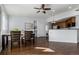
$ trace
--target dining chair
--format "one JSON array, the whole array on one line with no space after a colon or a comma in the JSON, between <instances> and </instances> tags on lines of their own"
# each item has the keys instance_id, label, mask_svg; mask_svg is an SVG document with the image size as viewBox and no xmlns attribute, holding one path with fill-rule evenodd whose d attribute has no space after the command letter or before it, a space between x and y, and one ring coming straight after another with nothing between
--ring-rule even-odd
<instances>
[{"instance_id":1,"label":"dining chair","mask_svg":"<svg viewBox=\"0 0 79 59\"><path fill-rule=\"evenodd\" d=\"M11 36L11 50L14 45L16 46L17 45L20 49L20 43L21 31L12 31L10 32Z\"/></svg>"},{"instance_id":2,"label":"dining chair","mask_svg":"<svg viewBox=\"0 0 79 59\"><path fill-rule=\"evenodd\" d=\"M33 44L34 46L34 36L31 34L34 32L30 31L24 31L24 39L22 41L23 44L24 42L25 46L29 44Z\"/></svg>"}]
</instances>

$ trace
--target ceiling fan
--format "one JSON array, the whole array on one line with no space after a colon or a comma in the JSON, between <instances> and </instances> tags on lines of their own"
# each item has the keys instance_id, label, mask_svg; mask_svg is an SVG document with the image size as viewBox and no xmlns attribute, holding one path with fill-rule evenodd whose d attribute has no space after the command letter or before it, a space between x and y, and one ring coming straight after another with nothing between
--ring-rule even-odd
<instances>
[{"instance_id":1,"label":"ceiling fan","mask_svg":"<svg viewBox=\"0 0 79 59\"><path fill-rule=\"evenodd\" d=\"M47 10L51 10L51 8L47 8L46 9L45 4L42 4L40 8L35 8L33 9L38 9L37 13L41 12L42 11L45 15Z\"/></svg>"}]
</instances>

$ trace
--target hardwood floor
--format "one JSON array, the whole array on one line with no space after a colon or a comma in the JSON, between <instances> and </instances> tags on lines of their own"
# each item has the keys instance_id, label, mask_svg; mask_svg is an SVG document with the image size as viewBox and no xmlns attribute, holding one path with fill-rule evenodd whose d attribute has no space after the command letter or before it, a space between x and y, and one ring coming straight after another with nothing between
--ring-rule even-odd
<instances>
[{"instance_id":1,"label":"hardwood floor","mask_svg":"<svg viewBox=\"0 0 79 59\"><path fill-rule=\"evenodd\" d=\"M34 45L25 46L27 47L21 46L21 48L13 48L11 51L10 46L0 53L0 55L79 55L79 49L78 44L72 43L68 43L54 42L47 42L49 41L45 38L38 38L36 41L35 45L33 46Z\"/></svg>"}]
</instances>

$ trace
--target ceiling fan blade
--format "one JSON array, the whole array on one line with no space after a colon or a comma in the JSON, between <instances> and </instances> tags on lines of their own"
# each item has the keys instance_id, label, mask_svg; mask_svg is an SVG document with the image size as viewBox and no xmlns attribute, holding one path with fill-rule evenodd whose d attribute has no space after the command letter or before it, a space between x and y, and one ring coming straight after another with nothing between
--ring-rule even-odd
<instances>
[{"instance_id":1,"label":"ceiling fan blade","mask_svg":"<svg viewBox=\"0 0 79 59\"><path fill-rule=\"evenodd\" d=\"M40 8L33 8L36 9L42 9Z\"/></svg>"},{"instance_id":2,"label":"ceiling fan blade","mask_svg":"<svg viewBox=\"0 0 79 59\"><path fill-rule=\"evenodd\" d=\"M40 11L37 11L38 14Z\"/></svg>"},{"instance_id":3,"label":"ceiling fan blade","mask_svg":"<svg viewBox=\"0 0 79 59\"><path fill-rule=\"evenodd\" d=\"M44 8L44 10L51 10L51 8Z\"/></svg>"},{"instance_id":4,"label":"ceiling fan blade","mask_svg":"<svg viewBox=\"0 0 79 59\"><path fill-rule=\"evenodd\" d=\"M42 4L41 8L44 9L45 5L46 4Z\"/></svg>"},{"instance_id":5,"label":"ceiling fan blade","mask_svg":"<svg viewBox=\"0 0 79 59\"><path fill-rule=\"evenodd\" d=\"M46 14L46 11L43 11L44 14Z\"/></svg>"}]
</instances>

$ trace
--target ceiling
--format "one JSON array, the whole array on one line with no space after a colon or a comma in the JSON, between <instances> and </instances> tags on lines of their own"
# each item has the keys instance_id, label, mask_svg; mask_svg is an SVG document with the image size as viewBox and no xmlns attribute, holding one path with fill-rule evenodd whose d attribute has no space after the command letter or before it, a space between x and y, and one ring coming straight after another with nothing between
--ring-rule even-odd
<instances>
[{"instance_id":1,"label":"ceiling","mask_svg":"<svg viewBox=\"0 0 79 59\"><path fill-rule=\"evenodd\" d=\"M4 6L6 10L6 11L8 14L9 15L18 16L22 16L35 17L44 17L45 18L50 17L52 12L51 11L47 11L47 12L48 13L44 14L40 12L41 13L36 13L36 11L39 11L32 8L36 7L40 7L42 5L40 4L4 4ZM46 4L46 7L49 7L53 10L55 10L54 14L55 12L55 15L68 11L72 10L78 7L79 5L75 4ZM73 8L68 8L71 7Z\"/></svg>"}]
</instances>

